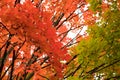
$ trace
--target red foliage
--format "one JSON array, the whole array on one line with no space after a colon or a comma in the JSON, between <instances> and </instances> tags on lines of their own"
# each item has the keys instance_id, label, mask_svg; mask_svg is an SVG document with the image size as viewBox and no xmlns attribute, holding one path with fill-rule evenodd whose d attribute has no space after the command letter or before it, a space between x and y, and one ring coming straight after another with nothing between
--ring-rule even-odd
<instances>
[{"instance_id":1,"label":"red foliage","mask_svg":"<svg viewBox=\"0 0 120 80\"><path fill-rule=\"evenodd\" d=\"M18 58L23 58L20 60L16 60L16 65L14 71L14 75L20 75L24 74L24 70L26 70L28 72L35 72L34 76L39 76L36 74L40 73L42 75L46 75L48 69L41 69L42 66L39 65L39 62L41 63L44 60L39 61L32 64L28 66L26 65L29 61L32 55L31 56L30 50L32 49L28 48L32 45L30 44L40 47L41 52L39 54L38 52L34 53L39 58L40 58L45 54L50 57L49 58L48 63L52 64L51 65L50 67L53 68L50 70L54 69L54 72L58 74L56 75L59 77L63 77L62 72L65 66L65 65L59 62L62 60L66 60L67 62L70 58L70 56L71 55L67 54L67 50L66 48L62 49L60 48L63 46L61 42L59 42L56 32L55 28L52 27L52 23L50 19L51 19L51 14L47 12L43 11L42 11L38 8L36 8L32 2L28 0L23 4L17 4L16 7L13 7L13 5L5 6L3 6L0 10L0 18L2 23L9 29L10 33L15 35L15 37L10 41L13 42L13 43L19 40L20 37L21 39L26 37L26 42L24 46L23 46L19 52L20 56L19 54ZM6 4L12 4L8 2L14 2L10 0L6 0ZM18 66L17 63L20 62L20 63ZM34 80L36 80L36 77L34 77ZM14 38L17 37L17 39ZM37 78L41 79L38 77L37 77ZM24 63L26 64L21 64ZM23 52L20 52L21 51Z\"/></svg>"}]
</instances>

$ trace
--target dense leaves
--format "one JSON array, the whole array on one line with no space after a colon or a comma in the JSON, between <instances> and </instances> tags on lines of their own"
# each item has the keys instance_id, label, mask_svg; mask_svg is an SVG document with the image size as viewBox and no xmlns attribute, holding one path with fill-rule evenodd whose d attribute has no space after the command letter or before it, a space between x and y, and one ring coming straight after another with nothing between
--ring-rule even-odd
<instances>
[{"instance_id":1,"label":"dense leaves","mask_svg":"<svg viewBox=\"0 0 120 80\"><path fill-rule=\"evenodd\" d=\"M97 80L106 79L104 80L116 79L120 79L120 69L119 71L120 65L120 30L119 26L120 22L120 2L116 0L0 0L0 79L3 80L61 80L65 79L70 80L93 80L93 79Z\"/></svg>"},{"instance_id":2,"label":"dense leaves","mask_svg":"<svg viewBox=\"0 0 120 80\"><path fill-rule=\"evenodd\" d=\"M1 4L6 4L2 6L0 12L1 12L0 15L1 23L0 21L1 33L1 72L0 70L1 75L1 79L7 79L3 76L6 74L6 76L9 75L5 73L9 73L10 73L10 77L8 77L8 79L13 79L11 78L19 79L23 79L22 76L23 74L25 80L29 74L34 74L35 78L33 77L34 80L36 80L36 78L41 79L40 77L47 78L43 76L47 75L49 77L56 75L59 77L63 77L62 72L65 66L65 65L60 62L64 60L67 61L69 60L70 56L67 52L67 50L66 48L62 49L61 50L62 44L58 39L55 28L52 27L52 23L50 19L50 13L43 11L39 10L39 8L36 8L32 2L28 0L29 1L24 2L24 4L16 4L16 6L13 6L15 5L10 3L15 1L1 1ZM48 66L47 68L44 66ZM44 68L46 69L41 69ZM49 69L50 71L47 70Z\"/></svg>"},{"instance_id":3,"label":"dense leaves","mask_svg":"<svg viewBox=\"0 0 120 80\"><path fill-rule=\"evenodd\" d=\"M89 36L81 40L79 44L71 48L71 54L76 55L76 53L78 57L74 59L74 63L69 64L75 66L73 67L69 67L71 68L69 69L74 68L74 70L70 70L66 77L70 76L70 80L71 80L73 75L68 75L74 73L74 76L78 77L81 80L92 80L90 79L100 80L104 79L105 80L110 80L115 79L119 80L120 78L120 70L119 72L120 64L120 41L119 43L120 35L120 25L119 27L120 21L120 12L118 8L117 7L117 1L113 1L113 3L112 1L110 6L109 4L109 8L105 10L103 8L103 12L102 14L100 10L100 14L97 19L99 20L94 24L89 26L87 32ZM100 5L98 3L94 3L92 2L91 6L92 10L99 12L98 11L96 6ZM78 66L80 63L81 67ZM92 0L90 1L95 1L93 0ZM101 9L102 11L102 6ZM77 68L77 72L76 70ZM106 4L107 6L107 3Z\"/></svg>"}]
</instances>

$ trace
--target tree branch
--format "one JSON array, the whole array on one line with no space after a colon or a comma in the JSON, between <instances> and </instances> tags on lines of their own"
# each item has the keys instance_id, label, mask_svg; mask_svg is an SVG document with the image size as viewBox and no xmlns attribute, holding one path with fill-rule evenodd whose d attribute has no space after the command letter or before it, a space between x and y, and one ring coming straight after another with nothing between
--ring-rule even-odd
<instances>
[{"instance_id":1,"label":"tree branch","mask_svg":"<svg viewBox=\"0 0 120 80\"><path fill-rule=\"evenodd\" d=\"M20 3L21 0L15 0L14 7L16 7L16 5Z\"/></svg>"},{"instance_id":2,"label":"tree branch","mask_svg":"<svg viewBox=\"0 0 120 80\"><path fill-rule=\"evenodd\" d=\"M15 58L15 50L13 50L13 54L12 61L12 65L10 75L10 80L14 80L12 79L13 77L14 66Z\"/></svg>"}]
</instances>

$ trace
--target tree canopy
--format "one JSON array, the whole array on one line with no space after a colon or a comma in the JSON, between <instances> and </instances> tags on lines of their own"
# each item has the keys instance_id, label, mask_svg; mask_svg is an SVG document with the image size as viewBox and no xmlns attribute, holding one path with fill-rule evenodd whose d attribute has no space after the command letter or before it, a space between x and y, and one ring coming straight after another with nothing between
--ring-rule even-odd
<instances>
[{"instance_id":1,"label":"tree canopy","mask_svg":"<svg viewBox=\"0 0 120 80\"><path fill-rule=\"evenodd\" d=\"M119 79L120 77L120 46L120 21L119 23L120 17L120 1L114 0L0 0L0 79L3 80L74 80L106 80ZM86 27L88 30L84 31Z\"/></svg>"},{"instance_id":2,"label":"tree canopy","mask_svg":"<svg viewBox=\"0 0 120 80\"><path fill-rule=\"evenodd\" d=\"M91 25L88 25L88 31L87 29L88 36L80 41L78 44L71 48L71 54L76 55L78 56L74 63L70 64L73 65L73 66L69 69L74 68L74 70L72 70L68 73L67 77L71 75L70 80L74 79L75 78L82 80L93 80L91 79L100 80L111 80L115 79L119 80L120 78L120 69L119 71L120 65L120 40L120 24L120 12L119 8L118 3L117 1L112 1L105 3L96 1L92 0L90 0L91 5L90 8L93 12L94 10L94 15L98 15L97 16L95 24ZM107 7L104 8L105 4L106 4ZM75 76L73 76L73 75L77 75ZM102 4L99 4L100 3Z\"/></svg>"}]
</instances>

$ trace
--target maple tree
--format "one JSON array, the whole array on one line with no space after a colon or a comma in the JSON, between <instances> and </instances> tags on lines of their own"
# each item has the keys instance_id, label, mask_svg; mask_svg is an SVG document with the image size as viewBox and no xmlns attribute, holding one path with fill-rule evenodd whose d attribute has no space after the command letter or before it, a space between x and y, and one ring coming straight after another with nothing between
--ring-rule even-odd
<instances>
[{"instance_id":1,"label":"maple tree","mask_svg":"<svg viewBox=\"0 0 120 80\"><path fill-rule=\"evenodd\" d=\"M120 36L120 16L119 1L115 0L88 0L88 3L90 3L89 9L91 10L93 15L96 16L96 22L94 23L90 21L90 22L88 21L92 18L91 17L86 19L89 19L85 22L88 24L88 31L87 29L88 36L87 36L81 40L78 44L72 47L71 48L71 54L74 56L73 59L69 65L68 72L67 71L65 77L69 79L67 80L74 80L72 79L79 80L119 80L120 78L120 69L119 71L120 65Z\"/></svg>"},{"instance_id":2,"label":"maple tree","mask_svg":"<svg viewBox=\"0 0 120 80\"><path fill-rule=\"evenodd\" d=\"M44 80L48 79L52 80L61 79L65 76L63 75L67 65L63 62L68 62L71 58L70 54L68 54L67 47L68 47L76 43L78 43L81 36L79 34L83 27L83 21L80 21L80 17L82 17L78 15L82 13L76 13L77 8L78 9L82 9L83 8L85 4L84 0L60 0L62 1L54 0L50 0L52 1L46 0L25 0L23 3L22 0L1 0L0 3L0 79L4 80L8 79L9 80L19 80L23 79L27 80L31 79L36 80ZM69 32L73 32L78 30L76 29L80 29L80 30L73 39L68 37Z\"/></svg>"}]
</instances>

